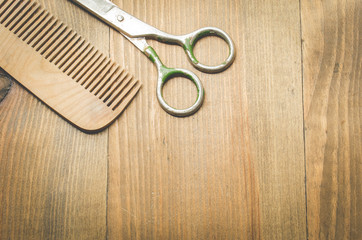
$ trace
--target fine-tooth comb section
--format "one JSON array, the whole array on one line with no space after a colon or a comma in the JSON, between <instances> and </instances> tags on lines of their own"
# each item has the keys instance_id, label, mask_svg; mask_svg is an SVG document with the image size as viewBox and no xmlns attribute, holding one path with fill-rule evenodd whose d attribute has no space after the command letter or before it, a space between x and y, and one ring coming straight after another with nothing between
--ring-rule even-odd
<instances>
[{"instance_id":1,"label":"fine-tooth comb section","mask_svg":"<svg viewBox=\"0 0 362 240\"><path fill-rule=\"evenodd\" d=\"M94 95L113 111L119 107L123 107L134 96L128 96L132 90L137 91L140 87L139 82L133 79L131 75L94 47L82 37L53 16L39 5L35 0L2 0L0 3L0 23L51 63L55 65L58 69L70 77L87 91Z\"/></svg>"}]
</instances>

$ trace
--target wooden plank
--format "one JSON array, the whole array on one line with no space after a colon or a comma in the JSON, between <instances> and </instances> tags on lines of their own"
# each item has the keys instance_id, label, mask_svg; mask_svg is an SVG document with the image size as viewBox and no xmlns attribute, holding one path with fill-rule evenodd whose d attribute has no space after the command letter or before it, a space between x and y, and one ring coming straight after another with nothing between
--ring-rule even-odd
<instances>
[{"instance_id":1,"label":"wooden plank","mask_svg":"<svg viewBox=\"0 0 362 240\"><path fill-rule=\"evenodd\" d=\"M4 99L11 88L12 82L12 81L8 75L0 67L0 102Z\"/></svg>"},{"instance_id":2,"label":"wooden plank","mask_svg":"<svg viewBox=\"0 0 362 240\"><path fill-rule=\"evenodd\" d=\"M362 47L361 32L362 20L361 16L362 2L358 0L341 1L333 0L314 2L302 0L302 9L304 80L305 143L306 147L307 179L307 210L309 239L361 239L362 233L361 223L362 219L362 193L361 180L362 172L361 111Z\"/></svg>"},{"instance_id":3,"label":"wooden plank","mask_svg":"<svg viewBox=\"0 0 362 240\"><path fill-rule=\"evenodd\" d=\"M130 69L143 83L143 87L135 102L127 111L109 130L108 232L108 239L306 239L305 179L301 63L300 18L299 1L250 1L246 0L206 1L160 1L156 0L130 1L115 0L120 7L150 24L170 33L183 34L204 26L213 26L221 28L230 34L237 48L237 57L234 64L226 72L211 75L197 72L188 63L182 49L176 46L169 46L151 41L166 66L187 68L197 73L204 85L206 93L205 103L198 113L188 118L176 118L167 114L159 107L155 93L157 72L154 66L135 48L118 34L112 31L111 52L121 65L128 65ZM166 89L166 98L174 98L173 105L186 106L195 95L193 87L188 81L174 81ZM225 45L218 39L213 38L199 42L196 55L207 63L209 59L223 60Z\"/></svg>"},{"instance_id":4,"label":"wooden plank","mask_svg":"<svg viewBox=\"0 0 362 240\"><path fill-rule=\"evenodd\" d=\"M96 135L88 135L81 132L62 119L51 110L17 84L14 84L9 94L0 105L0 239L104 239L106 235L107 142L107 131ZM103 51L108 52L109 35L109 29L67 1L58 1L42 0L41 3L51 12L58 16ZM77 23L82 20L82 24Z\"/></svg>"}]
</instances>

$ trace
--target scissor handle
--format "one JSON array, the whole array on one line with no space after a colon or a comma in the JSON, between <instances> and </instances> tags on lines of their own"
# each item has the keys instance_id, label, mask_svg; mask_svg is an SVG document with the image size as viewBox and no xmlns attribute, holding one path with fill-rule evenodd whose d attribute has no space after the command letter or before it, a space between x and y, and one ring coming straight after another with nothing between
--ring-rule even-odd
<instances>
[{"instance_id":1,"label":"scissor handle","mask_svg":"<svg viewBox=\"0 0 362 240\"><path fill-rule=\"evenodd\" d=\"M198 111L202 104L204 99L204 90L202 84L197 76L189 70L183 69L168 68L163 66L159 72L156 94L159 102L162 108L168 113L174 116L183 117L189 116L193 114ZM168 104L163 97L162 91L164 86L167 81L176 77L183 77L188 79L192 81L195 85L197 89L197 98L195 102L191 107L184 109L177 109L173 107Z\"/></svg>"},{"instance_id":2,"label":"scissor handle","mask_svg":"<svg viewBox=\"0 0 362 240\"><path fill-rule=\"evenodd\" d=\"M220 29L213 27L205 27L207 28L202 28L182 37L183 37L183 47L188 57L190 62L194 67L203 72L210 73L215 73L223 71L229 67L233 62L235 58L235 49L234 44L232 40L229 35ZM197 59L194 54L194 47L198 41L207 36L216 36L224 40L228 44L229 50L229 55L225 61L219 65L215 66L210 66L200 63Z\"/></svg>"},{"instance_id":3,"label":"scissor handle","mask_svg":"<svg viewBox=\"0 0 362 240\"><path fill-rule=\"evenodd\" d=\"M158 79L157 84L156 93L159 103L164 110L168 113L174 116L183 117L189 116L193 114L198 111L202 104L204 99L204 90L201 82L197 76L189 70L183 69L173 68L169 68L164 65L159 58L157 54L152 47L148 46L144 52L151 60L157 66L158 72ZM167 81L176 77L183 77L188 79L193 82L197 89L197 98L195 102L191 107L184 109L177 109L171 106L167 103L163 97L163 93L162 91L164 86Z\"/></svg>"},{"instance_id":4,"label":"scissor handle","mask_svg":"<svg viewBox=\"0 0 362 240\"><path fill-rule=\"evenodd\" d=\"M226 33L220 29L213 27L202 28L187 35L177 36L163 32L143 22L122 10L109 0L70 0L75 2L122 33L142 51L144 51L144 45L138 46L137 43L137 38L149 38L164 42L172 43L181 45L184 49L189 58L189 60L193 66L203 72L212 73L220 72L226 69L231 65L235 58L235 48L233 42L227 33ZM195 56L193 51L196 44L200 39L207 36L216 36L221 38L228 44L229 50L229 55L225 61L219 65L215 66L208 66L200 63ZM136 42L132 41L133 38Z\"/></svg>"}]
</instances>

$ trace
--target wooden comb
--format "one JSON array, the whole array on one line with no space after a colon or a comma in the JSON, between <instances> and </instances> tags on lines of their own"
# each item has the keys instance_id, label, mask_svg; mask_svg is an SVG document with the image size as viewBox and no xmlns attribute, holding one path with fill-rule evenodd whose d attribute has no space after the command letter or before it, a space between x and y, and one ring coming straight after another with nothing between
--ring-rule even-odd
<instances>
[{"instance_id":1,"label":"wooden comb","mask_svg":"<svg viewBox=\"0 0 362 240\"><path fill-rule=\"evenodd\" d=\"M58 113L66 119L84 131L91 132L102 130L118 117L140 89L140 83L133 76L102 53L74 31L58 20L33 0L0 0L0 66L30 91Z\"/></svg>"}]
</instances>

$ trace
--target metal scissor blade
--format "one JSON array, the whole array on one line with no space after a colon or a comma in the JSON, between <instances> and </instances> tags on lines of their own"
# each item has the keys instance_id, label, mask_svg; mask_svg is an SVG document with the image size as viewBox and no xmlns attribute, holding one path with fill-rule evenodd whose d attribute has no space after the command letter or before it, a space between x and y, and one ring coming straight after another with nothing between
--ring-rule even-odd
<instances>
[{"instance_id":1,"label":"metal scissor blade","mask_svg":"<svg viewBox=\"0 0 362 240\"><path fill-rule=\"evenodd\" d=\"M104 15L108 12L113 8L116 6L111 2L108 0L69 0L76 3L88 11L96 15Z\"/></svg>"},{"instance_id":2,"label":"metal scissor blade","mask_svg":"<svg viewBox=\"0 0 362 240\"><path fill-rule=\"evenodd\" d=\"M76 3L106 23L125 35L132 38L144 37L148 36L150 37L162 34L162 32L155 28L145 23L122 10L119 7L108 0L69 0Z\"/></svg>"},{"instance_id":3,"label":"metal scissor blade","mask_svg":"<svg viewBox=\"0 0 362 240\"><path fill-rule=\"evenodd\" d=\"M146 41L146 39L142 37L143 38L131 38L127 36L122 33L121 34L126 38L142 52L145 53L146 48L150 47L149 46L149 45Z\"/></svg>"}]
</instances>

